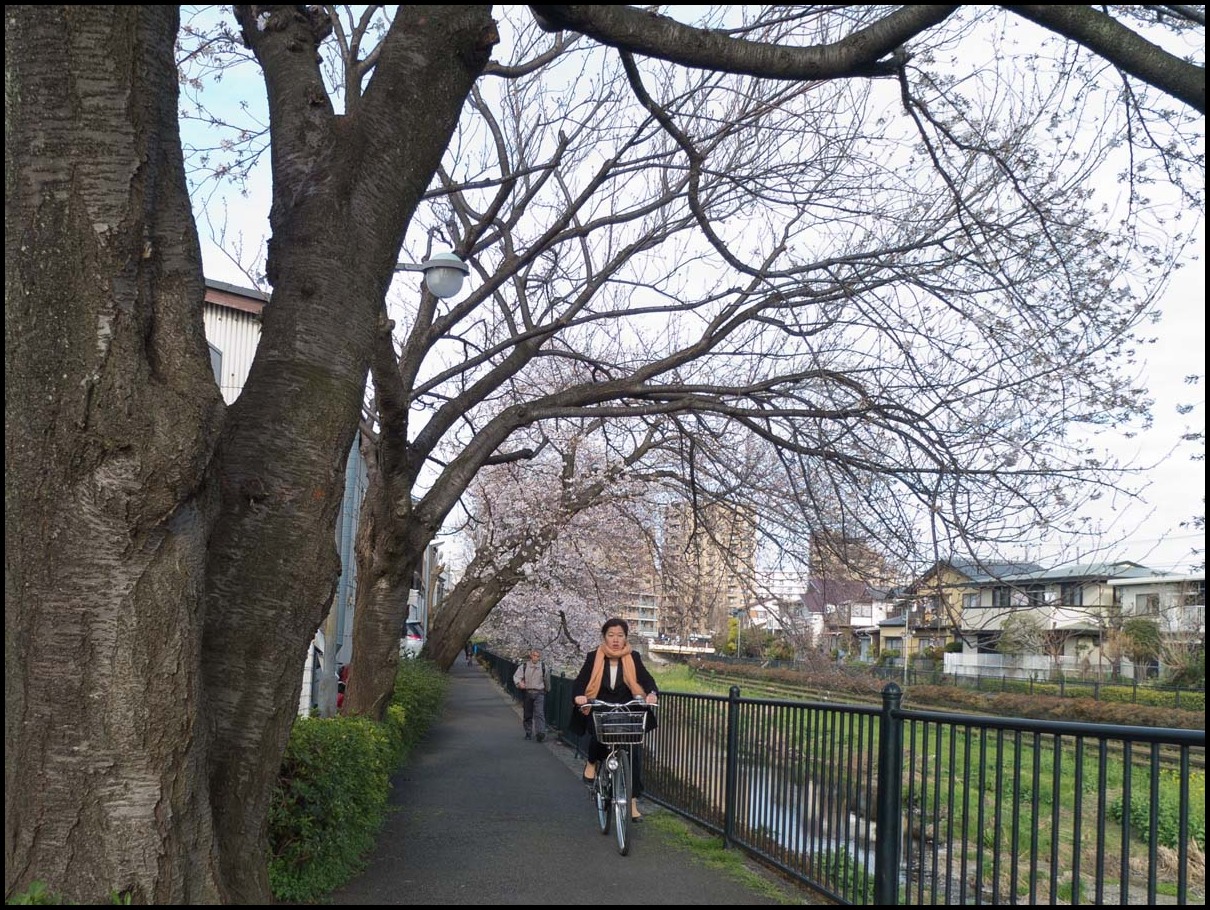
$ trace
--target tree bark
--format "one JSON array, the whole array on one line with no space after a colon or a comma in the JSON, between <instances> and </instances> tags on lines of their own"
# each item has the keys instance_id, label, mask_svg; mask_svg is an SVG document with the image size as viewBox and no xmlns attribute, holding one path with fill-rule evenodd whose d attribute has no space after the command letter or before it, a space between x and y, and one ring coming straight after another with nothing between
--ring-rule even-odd
<instances>
[{"instance_id":1,"label":"tree bark","mask_svg":"<svg viewBox=\"0 0 1210 910\"><path fill-rule=\"evenodd\" d=\"M402 7L385 39L377 74L355 118L332 115L314 54L325 24L312 8L239 8L246 36L265 72L272 120L274 191L268 271L275 286L252 374L225 424L201 325L203 282L177 130L176 7L6 7L6 895L17 894L37 878L72 900L101 901L113 890L141 903L270 902L266 865L267 806L298 702L303 656L333 590L337 569L333 532L347 454L358 421L373 330L404 234L496 36L487 7Z\"/></svg>"},{"instance_id":2,"label":"tree bark","mask_svg":"<svg viewBox=\"0 0 1210 910\"><path fill-rule=\"evenodd\" d=\"M446 598L432 620L425 648L425 655L444 670L448 669L462 652L463 645L499 603L522 579L520 569L525 560L513 558L507 566L497 571L488 561L474 559L460 582Z\"/></svg>"},{"instance_id":3,"label":"tree bark","mask_svg":"<svg viewBox=\"0 0 1210 910\"><path fill-rule=\"evenodd\" d=\"M72 902L101 903L114 890L140 903L205 903L220 897L205 764L208 737L200 675L204 553L216 503L205 477L224 410L209 368L201 315L204 286L177 129L176 6L6 6L5 601L5 892L8 899L39 878Z\"/></svg>"},{"instance_id":4,"label":"tree bark","mask_svg":"<svg viewBox=\"0 0 1210 910\"><path fill-rule=\"evenodd\" d=\"M207 694L216 716L210 781L224 882L234 902L263 903L270 897L265 864L268 802L298 704L305 651L331 600L339 569L334 537L346 459L357 427L377 320L408 223L442 156L472 85L484 66L497 33L485 7L401 7L384 41L377 71L355 118L333 114L319 73L317 47L326 33L314 10L276 6L265 20L262 7L236 7L244 35L265 72L273 137L274 188L267 272L274 285L255 362L215 457L223 502L209 551L204 662Z\"/></svg>"},{"instance_id":5,"label":"tree bark","mask_svg":"<svg viewBox=\"0 0 1210 910\"><path fill-rule=\"evenodd\" d=\"M410 509L397 514L398 495L385 491L393 486L374 459L377 449L371 448L369 477L358 529L356 552L358 567L353 648L354 659L346 691L344 713L381 718L392 693L399 660L398 642L405 619L413 574L421 563L414 555L417 545L407 546ZM418 551L422 554L429 538L418 543ZM406 504L408 495L406 488L402 494Z\"/></svg>"}]
</instances>

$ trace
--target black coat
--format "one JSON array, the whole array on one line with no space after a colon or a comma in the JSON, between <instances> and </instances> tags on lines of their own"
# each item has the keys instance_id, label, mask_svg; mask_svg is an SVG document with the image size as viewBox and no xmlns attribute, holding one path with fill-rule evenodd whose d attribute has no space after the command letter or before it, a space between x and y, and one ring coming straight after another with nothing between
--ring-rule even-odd
<instances>
[{"instance_id":1,"label":"black coat","mask_svg":"<svg viewBox=\"0 0 1210 910\"><path fill-rule=\"evenodd\" d=\"M573 712L570 726L573 733L582 734L589 729L589 719L574 703L574 699L585 694L591 676L597 653L595 648L588 655L572 686ZM632 700L634 696L626 685L620 666L615 686L609 686L610 672L607 658L601 684L601 688L596 697L600 700L618 704ZM632 651L635 667L636 680L647 694L659 691L656 682L644 665L638 652ZM648 729L654 729L656 725L656 712L652 711L648 724Z\"/></svg>"}]
</instances>

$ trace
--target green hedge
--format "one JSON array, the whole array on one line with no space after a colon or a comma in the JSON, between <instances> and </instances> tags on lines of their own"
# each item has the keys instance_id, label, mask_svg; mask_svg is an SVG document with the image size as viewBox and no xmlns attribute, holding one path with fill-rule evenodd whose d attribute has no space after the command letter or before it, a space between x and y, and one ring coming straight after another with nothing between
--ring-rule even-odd
<instances>
[{"instance_id":1,"label":"green hedge","mask_svg":"<svg viewBox=\"0 0 1210 910\"><path fill-rule=\"evenodd\" d=\"M294 724L270 810L269 823L269 879L275 899L300 903L324 896L360 871L386 816L390 777L439 714L448 678L428 661L412 660L401 662L392 699L382 724L361 717L299 718Z\"/></svg>"},{"instance_id":2,"label":"green hedge","mask_svg":"<svg viewBox=\"0 0 1210 910\"><path fill-rule=\"evenodd\" d=\"M1124 725L1205 729L1204 693L1182 692L1180 709L1169 707L1158 708L1144 703L1121 703L1089 698L1057 697L1058 685L1035 683L1031 695L1028 681L1017 681L1002 692L998 682L994 689L978 690L962 686L926 684L921 680L907 687L904 702L907 707L991 713L1012 717L1078 721ZM698 660L690 666L707 676L722 672L729 680L738 677L804 688L803 698L810 700L813 691L841 692L878 701L886 682L866 673L852 674L831 669L826 672L727 664L720 661ZM1056 693L1052 696L1042 693L1047 685Z\"/></svg>"}]
</instances>

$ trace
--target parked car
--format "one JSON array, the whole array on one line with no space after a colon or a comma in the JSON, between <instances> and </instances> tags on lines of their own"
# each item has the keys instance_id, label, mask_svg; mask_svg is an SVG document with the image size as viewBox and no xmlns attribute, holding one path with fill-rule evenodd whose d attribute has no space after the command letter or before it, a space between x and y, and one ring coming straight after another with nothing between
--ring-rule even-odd
<instances>
[{"instance_id":1,"label":"parked car","mask_svg":"<svg viewBox=\"0 0 1210 910\"><path fill-rule=\"evenodd\" d=\"M424 644L423 626L418 622L409 621L405 623L404 635L400 640L400 658L413 658L418 656Z\"/></svg>"}]
</instances>

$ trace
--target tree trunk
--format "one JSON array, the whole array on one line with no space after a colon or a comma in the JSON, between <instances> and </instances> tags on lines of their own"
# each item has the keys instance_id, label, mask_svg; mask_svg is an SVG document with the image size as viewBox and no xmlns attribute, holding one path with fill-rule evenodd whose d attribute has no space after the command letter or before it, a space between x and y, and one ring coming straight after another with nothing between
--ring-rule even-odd
<instances>
[{"instance_id":1,"label":"tree trunk","mask_svg":"<svg viewBox=\"0 0 1210 910\"><path fill-rule=\"evenodd\" d=\"M446 671L462 652L462 647L509 590L519 581L519 576L510 583L500 574L490 574L484 577L472 576L470 571L445 599L432 620L424 654Z\"/></svg>"},{"instance_id":2,"label":"tree trunk","mask_svg":"<svg viewBox=\"0 0 1210 910\"><path fill-rule=\"evenodd\" d=\"M444 152L470 87L485 63L495 35L486 7L401 8L383 47L374 81L356 119L332 116L312 52L322 29L297 7L239 8L269 85L275 179L269 273L275 286L250 379L225 424L201 325L203 281L176 126L175 7L6 7L6 895L18 894L37 878L72 900L102 902L113 889L144 903L267 902L267 806L297 707L305 649L330 598L337 571L334 534L345 460L359 417L372 333L406 227Z\"/></svg>"},{"instance_id":3,"label":"tree trunk","mask_svg":"<svg viewBox=\"0 0 1210 910\"><path fill-rule=\"evenodd\" d=\"M399 660L398 642L406 616L413 573L421 562L403 551L403 537L407 524L406 517L393 515L391 495L382 492L383 477L380 470L373 466L364 499L357 540L358 582L354 612L353 648L354 662L350 669L343 713L381 718L392 693Z\"/></svg>"},{"instance_id":4,"label":"tree trunk","mask_svg":"<svg viewBox=\"0 0 1210 910\"><path fill-rule=\"evenodd\" d=\"M502 566L489 556L477 555L471 562L460 581L446 597L431 623L424 653L443 670L448 670L461 652L464 644L503 598L524 579L522 568L550 545L557 533L555 527L545 527L538 530L512 551Z\"/></svg>"},{"instance_id":5,"label":"tree trunk","mask_svg":"<svg viewBox=\"0 0 1210 910\"><path fill-rule=\"evenodd\" d=\"M104 903L113 890L142 903L205 903L220 898L205 767L208 738L200 676L204 555L216 502L204 478L224 409L209 367L201 316L204 287L177 130L177 78L173 55L176 6L80 7L6 7L5 598L5 894L9 899L38 878L73 902Z\"/></svg>"},{"instance_id":6,"label":"tree trunk","mask_svg":"<svg viewBox=\"0 0 1210 910\"><path fill-rule=\"evenodd\" d=\"M308 10L291 7L236 7L243 33L265 71L273 136L274 187L267 273L274 284L257 355L241 396L234 405L216 459L223 505L209 546L204 661L206 695L215 712L210 781L223 880L232 901L263 904L269 897L266 867L268 803L296 712L306 649L331 600L339 570L334 535L348 453L358 426L373 338L406 228L440 161L472 85L486 62L496 35L486 7L400 8L382 46L374 78L354 118L333 115L316 61L324 29Z\"/></svg>"}]
</instances>

